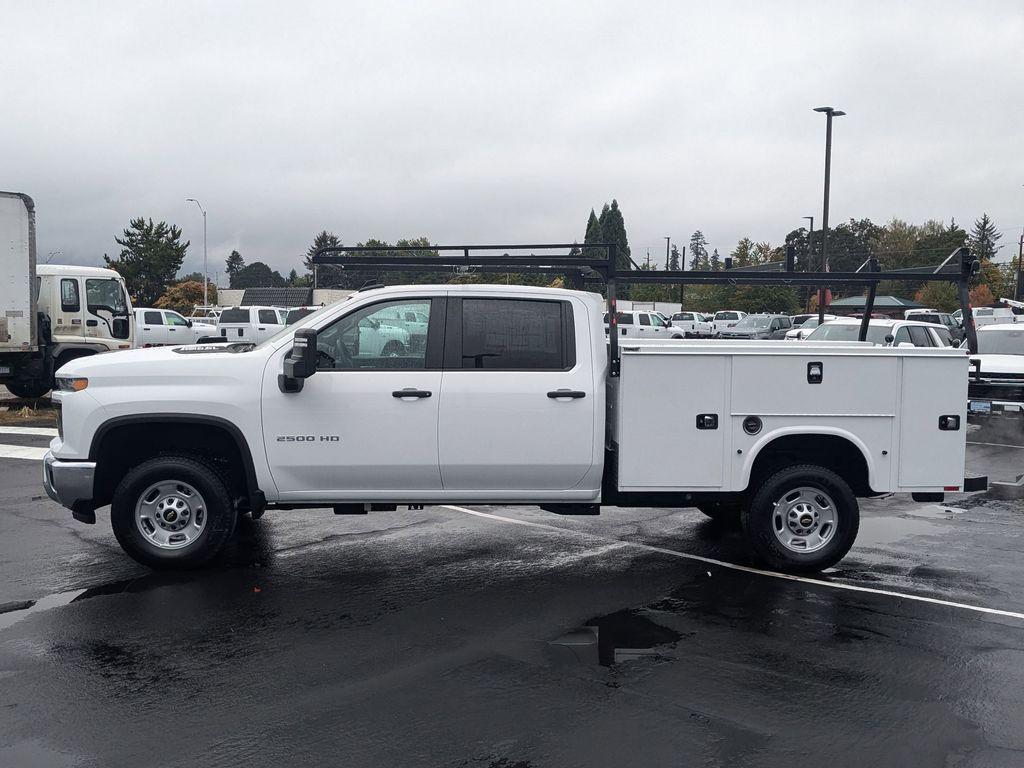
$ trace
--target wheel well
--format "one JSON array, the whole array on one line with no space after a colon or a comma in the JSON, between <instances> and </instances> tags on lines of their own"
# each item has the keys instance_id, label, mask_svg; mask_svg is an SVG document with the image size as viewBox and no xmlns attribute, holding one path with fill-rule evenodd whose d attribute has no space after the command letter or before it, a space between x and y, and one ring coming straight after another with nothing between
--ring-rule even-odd
<instances>
[{"instance_id":1,"label":"wheel well","mask_svg":"<svg viewBox=\"0 0 1024 768\"><path fill-rule=\"evenodd\" d=\"M98 463L94 485L94 506L99 507L109 503L117 485L129 470L145 461L158 456L175 454L189 456L206 462L226 480L232 498L248 501L256 490L252 467L252 460L247 447L243 447L228 428L220 424L176 419L163 421L157 416L150 420L116 424L103 431L95 439L90 451L90 458Z\"/></svg>"},{"instance_id":2,"label":"wheel well","mask_svg":"<svg viewBox=\"0 0 1024 768\"><path fill-rule=\"evenodd\" d=\"M868 496L874 494L870 488L867 463L860 449L848 439L834 435L818 435L801 434L778 437L761 449L754 461L747 489L753 491L771 474L788 466L807 463L823 466L835 472L849 484L856 496Z\"/></svg>"}]
</instances>

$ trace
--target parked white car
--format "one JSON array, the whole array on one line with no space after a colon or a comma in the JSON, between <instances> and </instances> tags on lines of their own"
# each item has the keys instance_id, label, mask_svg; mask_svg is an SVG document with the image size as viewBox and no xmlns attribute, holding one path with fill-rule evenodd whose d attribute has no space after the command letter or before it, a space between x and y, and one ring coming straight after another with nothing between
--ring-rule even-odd
<instances>
[{"instance_id":1,"label":"parked white car","mask_svg":"<svg viewBox=\"0 0 1024 768\"><path fill-rule=\"evenodd\" d=\"M671 325L684 331L684 336L689 337L707 338L712 336L712 323L707 320L700 312L684 312L673 313L670 319Z\"/></svg>"},{"instance_id":2,"label":"parked white car","mask_svg":"<svg viewBox=\"0 0 1024 768\"><path fill-rule=\"evenodd\" d=\"M176 311L153 308L134 308L136 324L135 344L136 348L184 344L193 344L201 338L217 335L216 323L186 318Z\"/></svg>"},{"instance_id":3,"label":"parked white car","mask_svg":"<svg viewBox=\"0 0 1024 768\"><path fill-rule=\"evenodd\" d=\"M717 337L725 328L729 328L733 326L742 319L747 316L747 313L741 311L725 310L715 312L712 324L712 334Z\"/></svg>"},{"instance_id":4,"label":"parked white car","mask_svg":"<svg viewBox=\"0 0 1024 768\"><path fill-rule=\"evenodd\" d=\"M217 334L224 340L234 343L239 342L260 343L269 338L285 327L285 319L278 308L266 306L248 306L224 308L217 320Z\"/></svg>"},{"instance_id":5,"label":"parked white car","mask_svg":"<svg viewBox=\"0 0 1024 768\"><path fill-rule=\"evenodd\" d=\"M879 346L916 347L948 347L955 346L947 329L941 325L907 320L879 319L870 319L866 341ZM825 323L816 328L806 337L806 341L859 341L860 319L842 317Z\"/></svg>"},{"instance_id":6,"label":"parked white car","mask_svg":"<svg viewBox=\"0 0 1024 768\"><path fill-rule=\"evenodd\" d=\"M1009 413L1024 414L1024 324L1016 323L988 324L977 330L978 353L971 356L972 370L968 389L969 412L973 414Z\"/></svg>"},{"instance_id":7,"label":"parked white car","mask_svg":"<svg viewBox=\"0 0 1024 768\"><path fill-rule=\"evenodd\" d=\"M618 311L617 316L617 321L620 336L630 338L665 339L681 339L685 337L685 329L673 327L663 315L654 311ZM605 334L609 334L609 314L605 311L604 318Z\"/></svg>"},{"instance_id":8,"label":"parked white car","mask_svg":"<svg viewBox=\"0 0 1024 768\"><path fill-rule=\"evenodd\" d=\"M813 315L809 317L803 316L795 316L804 318L799 325L794 325L785 335L785 340L789 341L805 339L811 332L819 326L819 315ZM827 313L824 317L825 322L836 320L838 316Z\"/></svg>"}]
</instances>

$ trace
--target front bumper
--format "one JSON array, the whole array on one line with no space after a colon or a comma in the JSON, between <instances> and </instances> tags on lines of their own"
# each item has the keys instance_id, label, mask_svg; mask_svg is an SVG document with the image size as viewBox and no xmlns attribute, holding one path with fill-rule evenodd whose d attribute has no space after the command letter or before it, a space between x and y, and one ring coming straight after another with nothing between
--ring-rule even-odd
<instances>
[{"instance_id":1,"label":"front bumper","mask_svg":"<svg viewBox=\"0 0 1024 768\"><path fill-rule=\"evenodd\" d=\"M73 512L76 518L82 517L95 519L92 505L94 480L96 463L87 461L67 461L56 458L51 451L47 451L43 459L43 484L48 496ZM90 522L86 518L83 522Z\"/></svg>"}]
</instances>

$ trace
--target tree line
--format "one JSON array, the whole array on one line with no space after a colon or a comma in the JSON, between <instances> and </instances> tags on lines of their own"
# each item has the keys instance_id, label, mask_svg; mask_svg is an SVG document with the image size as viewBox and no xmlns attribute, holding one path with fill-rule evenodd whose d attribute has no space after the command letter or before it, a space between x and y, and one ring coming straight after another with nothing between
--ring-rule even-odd
<instances>
[{"instance_id":1,"label":"tree line","mask_svg":"<svg viewBox=\"0 0 1024 768\"><path fill-rule=\"evenodd\" d=\"M967 245L982 264L981 273L972 281L971 300L978 307L1012 294L1015 276L1013 263L995 264L1002 235L986 212L967 231L953 220L914 224L895 218L881 226L868 219L851 219L829 229L829 271L854 271L873 256L884 271L937 266L958 247ZM448 268L430 271L382 270L347 270L337 265L313 265L312 257L322 248L345 248L339 235L325 230L317 233L303 255L303 274L292 268L286 277L260 260L247 264L239 250L232 250L224 262L229 288L309 286L356 289L368 283L410 284L497 281L504 283L563 286L563 278L529 273L468 274ZM134 303L139 306L164 306L186 311L202 301L202 274L178 275L191 242L182 242L180 227L138 216L114 241L122 248L117 259L104 255L105 265L118 271L124 278ZM650 284L625 286L621 297L647 301L682 302L687 310L709 311L726 307L750 312L765 311L793 312L814 307L815 291L781 286L687 286ZM618 270L723 270L725 259L700 230L695 231L682 251L673 243L662 267L661 258L638 264L632 258L624 217L616 199L587 215L582 244L616 243ZM820 271L823 246L821 232L801 227L790 231L779 246L742 237L728 254L735 269L784 261L787 247L793 247L797 271ZM897 295L948 312L959 305L953 284L893 281L880 284L878 293ZM437 256L427 237L422 236L395 241L410 255ZM605 258L598 248L572 247L570 254ZM372 249L389 247L386 241L371 238L355 245ZM210 302L216 302L216 287L210 283ZM371 250L367 255L383 255Z\"/></svg>"}]
</instances>

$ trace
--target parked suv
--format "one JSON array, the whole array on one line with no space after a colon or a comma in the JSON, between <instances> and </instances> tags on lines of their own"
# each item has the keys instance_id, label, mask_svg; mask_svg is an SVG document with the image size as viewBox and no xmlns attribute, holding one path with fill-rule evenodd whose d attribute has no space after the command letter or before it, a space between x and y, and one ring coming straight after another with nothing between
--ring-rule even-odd
<instances>
[{"instance_id":1,"label":"parked suv","mask_svg":"<svg viewBox=\"0 0 1024 768\"><path fill-rule=\"evenodd\" d=\"M934 310L909 310L905 312L905 319L930 323L943 326L947 328L953 341L958 344L965 338L966 332L951 314Z\"/></svg>"},{"instance_id":2,"label":"parked suv","mask_svg":"<svg viewBox=\"0 0 1024 768\"><path fill-rule=\"evenodd\" d=\"M721 330L719 334L722 339L750 339L754 340L777 339L783 339L792 326L791 318L787 315L754 314L746 316L731 326Z\"/></svg>"}]
</instances>

